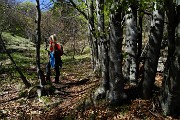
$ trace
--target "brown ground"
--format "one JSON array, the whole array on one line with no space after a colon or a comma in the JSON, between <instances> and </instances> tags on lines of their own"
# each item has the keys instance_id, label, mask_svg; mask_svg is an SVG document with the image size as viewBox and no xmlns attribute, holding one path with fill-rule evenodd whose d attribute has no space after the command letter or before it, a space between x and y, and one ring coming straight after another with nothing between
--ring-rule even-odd
<instances>
[{"instance_id":1,"label":"brown ground","mask_svg":"<svg viewBox=\"0 0 180 120\"><path fill-rule=\"evenodd\" d=\"M158 120L165 120L163 119L171 120L171 117L164 117L161 113L160 107L156 103L157 99L147 100L136 99L132 100L128 103L126 103L120 106L116 106L112 107L106 104L104 100L98 101L95 105L91 102L87 102L90 95L94 92L95 88L99 85L99 78L94 76L92 73L91 68L90 62L82 62L73 66L74 70L69 71L68 66L62 69L61 84L54 84L54 86L60 91L56 94L42 97L43 101L40 102L38 98L36 97L28 99L18 97L20 93L17 88L17 83L2 84L3 89L4 88L2 93L0 95L0 119L17 120L15 119L21 120L25 120L23 119L30 120L30 119L37 120L54 120L69 119L67 120L75 119L82 120L87 119L94 120L98 119L99 120L137 120L141 119ZM162 80L161 74L156 77L156 84L160 85Z\"/></svg>"}]
</instances>

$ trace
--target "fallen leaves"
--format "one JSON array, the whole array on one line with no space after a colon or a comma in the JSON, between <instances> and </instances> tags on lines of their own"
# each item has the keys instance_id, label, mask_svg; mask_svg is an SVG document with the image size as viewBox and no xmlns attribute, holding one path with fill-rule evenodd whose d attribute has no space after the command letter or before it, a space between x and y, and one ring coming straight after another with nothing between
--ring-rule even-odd
<instances>
[{"instance_id":1,"label":"fallen leaves","mask_svg":"<svg viewBox=\"0 0 180 120\"><path fill-rule=\"evenodd\" d=\"M14 99L14 98L18 97L19 89L18 84L13 83L5 84L1 85L4 87L3 92L0 93L0 118L15 119L34 119L38 120L61 119L76 119L80 120L89 119L124 120L144 119L155 120L160 120L164 119L171 120L171 117L165 117L161 115L161 111L159 109L155 104L153 100L146 100L136 99L131 101L131 103L120 106L112 107L108 106L105 101L100 101L96 104L90 102L92 101L87 102L87 100L97 86L99 86L100 81L98 77L93 76L89 63L81 63L81 66L74 64L70 69L66 65L67 69L62 69L61 76L60 84L53 84L58 90L55 95L47 96L43 96L40 102L37 97L29 99L22 98ZM158 87L162 85L163 78L161 74L157 74L155 83ZM129 85L126 89L130 89Z\"/></svg>"}]
</instances>

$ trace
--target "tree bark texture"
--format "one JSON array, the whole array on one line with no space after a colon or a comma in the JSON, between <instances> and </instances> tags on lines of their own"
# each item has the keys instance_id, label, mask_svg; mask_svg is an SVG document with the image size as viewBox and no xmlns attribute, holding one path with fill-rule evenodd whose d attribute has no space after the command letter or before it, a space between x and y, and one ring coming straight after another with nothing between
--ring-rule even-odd
<instances>
[{"instance_id":1,"label":"tree bark texture","mask_svg":"<svg viewBox=\"0 0 180 120\"><path fill-rule=\"evenodd\" d=\"M168 24L168 28L169 28L168 32L169 42L169 53L168 51L169 60L168 62L169 66L166 73L167 75L167 77L165 77L165 81L164 81L162 86L161 101L161 105L163 110L166 115L174 115L172 116L180 115L179 107L180 107L180 85L180 60L180 37L180 5L178 5L176 9L178 11L174 12L175 8L173 1L167 0L164 2L167 4L165 4L167 8ZM176 28L176 40L174 32ZM175 21L177 21L177 25L176 23ZM174 14L177 13L177 15ZM174 40L176 41L173 41Z\"/></svg>"},{"instance_id":2,"label":"tree bark texture","mask_svg":"<svg viewBox=\"0 0 180 120\"><path fill-rule=\"evenodd\" d=\"M89 34L90 42L89 40L91 48L92 62L94 72L96 73L96 71L99 71L100 67L98 52L97 36L95 32L96 32L95 29L94 14L94 4L93 0L91 0L89 4L88 16L89 28L90 32Z\"/></svg>"},{"instance_id":3,"label":"tree bark texture","mask_svg":"<svg viewBox=\"0 0 180 120\"><path fill-rule=\"evenodd\" d=\"M167 28L168 30L168 55L165 68L165 77L167 77L166 75L170 66L170 60L172 59L175 48L175 29L177 25L176 24L175 16L176 17L175 3L172 2L174 1L168 0L163 1L165 2L166 16L167 14L168 22Z\"/></svg>"},{"instance_id":4,"label":"tree bark texture","mask_svg":"<svg viewBox=\"0 0 180 120\"><path fill-rule=\"evenodd\" d=\"M145 99L149 99L152 95L152 90L154 85L156 73L157 71L157 67L160 51L161 43L163 35L164 19L164 12L161 8L157 10L155 4L155 10L153 12L153 17L151 22L151 26L149 38L149 48L147 52L147 58L145 59L144 68L144 78L142 82L142 97Z\"/></svg>"},{"instance_id":5,"label":"tree bark texture","mask_svg":"<svg viewBox=\"0 0 180 120\"><path fill-rule=\"evenodd\" d=\"M100 65L101 76L103 76L102 73L103 75L102 68L102 62L103 64L102 58L103 60L102 56L103 58L102 54L103 56L102 52L103 54L102 49L102 44L104 40L105 36L104 35L104 0L96 0L96 4L97 16L97 22L98 32L97 31L98 36L97 43L98 47L97 45L98 49L98 58Z\"/></svg>"},{"instance_id":6,"label":"tree bark texture","mask_svg":"<svg viewBox=\"0 0 180 120\"><path fill-rule=\"evenodd\" d=\"M36 32L36 61L37 71L38 77L40 84L40 86L42 86L46 84L46 83L45 79L43 75L44 75L41 69L40 62L40 50L41 36L41 30L40 26L41 22L41 12L39 0L36 0L37 6L36 4L37 12L37 16L36 21L37 25Z\"/></svg>"},{"instance_id":7,"label":"tree bark texture","mask_svg":"<svg viewBox=\"0 0 180 120\"><path fill-rule=\"evenodd\" d=\"M143 74L139 72L141 72L141 71L139 67L140 67L140 63L143 62L141 57L142 49L142 38L143 26L142 25L143 21L143 17L141 9L142 4L141 6L140 4L139 16L138 27L139 25L138 30L138 35L137 39L138 37L137 42L138 45L137 48L138 46L137 51L137 66L136 73L137 71L136 76L136 78L138 81L140 74Z\"/></svg>"},{"instance_id":8,"label":"tree bark texture","mask_svg":"<svg viewBox=\"0 0 180 120\"><path fill-rule=\"evenodd\" d=\"M105 37L104 24L104 0L96 0L97 11L98 25L99 41L99 45L98 43L99 47L98 49L99 51L99 58L101 66L101 71L102 81L101 85L95 93L95 98L98 98L98 96L105 97L106 93L107 89L108 91L109 81L109 67L108 50L108 43Z\"/></svg>"},{"instance_id":9,"label":"tree bark texture","mask_svg":"<svg viewBox=\"0 0 180 120\"><path fill-rule=\"evenodd\" d=\"M122 49L123 33L123 29L120 21L122 21L123 15L122 8L120 4L116 4L119 3L115 0L114 1L114 9L113 7L111 11L110 22L110 43L109 54L110 58L109 63L109 74L110 78L109 82L110 88L108 96L108 98L112 104L120 103L125 97L124 88L124 81L122 71Z\"/></svg>"},{"instance_id":10,"label":"tree bark texture","mask_svg":"<svg viewBox=\"0 0 180 120\"><path fill-rule=\"evenodd\" d=\"M136 85L137 83L137 77L136 79L137 74L136 69L137 71L137 38L138 34L137 23L137 11L135 6L131 5L130 9L130 13L126 16L126 47L125 51L126 55L124 67L124 77L126 81L127 81L131 84Z\"/></svg>"}]
</instances>

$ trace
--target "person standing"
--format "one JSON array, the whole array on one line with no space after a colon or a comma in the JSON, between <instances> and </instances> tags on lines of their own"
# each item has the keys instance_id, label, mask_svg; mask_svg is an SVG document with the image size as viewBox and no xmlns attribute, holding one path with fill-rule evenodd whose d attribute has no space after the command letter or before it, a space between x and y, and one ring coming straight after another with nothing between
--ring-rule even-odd
<instances>
[{"instance_id":1,"label":"person standing","mask_svg":"<svg viewBox=\"0 0 180 120\"><path fill-rule=\"evenodd\" d=\"M47 65L46 66L46 81L49 81L50 83L51 69L52 67L55 71L55 79L51 82L59 83L60 71L61 66L62 68L62 62L61 57L63 54L63 46L58 43L57 40L55 33L53 36L52 34L49 38L49 51L48 53L49 57L49 61Z\"/></svg>"}]
</instances>

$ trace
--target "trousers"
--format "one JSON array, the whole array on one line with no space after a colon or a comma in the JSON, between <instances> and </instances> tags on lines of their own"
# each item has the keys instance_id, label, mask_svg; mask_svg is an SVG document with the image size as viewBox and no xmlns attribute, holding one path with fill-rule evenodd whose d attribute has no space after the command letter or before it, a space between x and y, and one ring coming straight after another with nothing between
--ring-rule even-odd
<instances>
[{"instance_id":1,"label":"trousers","mask_svg":"<svg viewBox=\"0 0 180 120\"><path fill-rule=\"evenodd\" d=\"M62 62L61 57L55 56L55 68L54 66L55 74L55 83L59 83L60 73L60 69L62 66ZM51 66L50 61L49 61L46 66L46 81L50 82L51 70Z\"/></svg>"}]
</instances>

